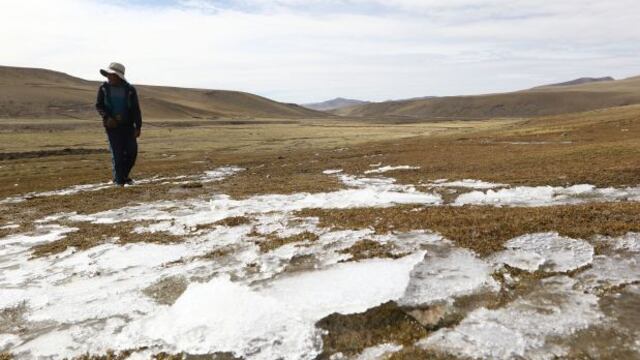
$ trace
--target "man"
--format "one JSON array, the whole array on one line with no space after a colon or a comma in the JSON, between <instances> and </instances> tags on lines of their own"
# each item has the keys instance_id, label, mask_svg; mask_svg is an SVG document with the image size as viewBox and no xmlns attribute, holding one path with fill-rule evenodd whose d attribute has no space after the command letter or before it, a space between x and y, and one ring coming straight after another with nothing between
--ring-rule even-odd
<instances>
[{"instance_id":1,"label":"man","mask_svg":"<svg viewBox=\"0 0 640 360\"><path fill-rule=\"evenodd\" d=\"M137 93L135 88L125 80L125 67L118 63L111 63L107 69L101 69L100 73L109 80L102 84L98 90L96 108L102 119L109 141L112 158L112 173L114 183L118 186L131 185L134 181L129 177L136 160L138 147L137 140L141 133L142 120Z\"/></svg>"}]
</instances>

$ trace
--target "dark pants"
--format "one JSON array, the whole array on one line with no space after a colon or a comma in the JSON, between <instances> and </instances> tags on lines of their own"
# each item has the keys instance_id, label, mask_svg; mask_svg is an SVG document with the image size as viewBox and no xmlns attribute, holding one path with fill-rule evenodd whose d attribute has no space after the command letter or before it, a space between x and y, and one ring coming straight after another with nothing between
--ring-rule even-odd
<instances>
[{"instance_id":1,"label":"dark pants","mask_svg":"<svg viewBox=\"0 0 640 360\"><path fill-rule=\"evenodd\" d=\"M135 129L131 127L124 128L108 129L107 134L110 146L112 157L112 167L113 181L118 184L124 184L129 178L129 174L135 163L138 149L135 133Z\"/></svg>"}]
</instances>

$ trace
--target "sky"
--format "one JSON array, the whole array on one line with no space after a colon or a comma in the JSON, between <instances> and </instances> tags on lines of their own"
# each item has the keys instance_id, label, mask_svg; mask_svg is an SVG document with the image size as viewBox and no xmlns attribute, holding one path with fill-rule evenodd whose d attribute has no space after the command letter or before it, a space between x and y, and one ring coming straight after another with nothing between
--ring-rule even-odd
<instances>
[{"instance_id":1,"label":"sky","mask_svg":"<svg viewBox=\"0 0 640 360\"><path fill-rule=\"evenodd\" d=\"M98 70L115 60L127 66L127 78L132 83L235 90L250 92L280 101L302 103L327 100L339 96L373 101L428 96L462 95L512 91L587 76L610 76L621 78L640 75L640 0L628 0L312 0L0 0L1 65L48 68L95 81L101 79Z\"/></svg>"}]
</instances>

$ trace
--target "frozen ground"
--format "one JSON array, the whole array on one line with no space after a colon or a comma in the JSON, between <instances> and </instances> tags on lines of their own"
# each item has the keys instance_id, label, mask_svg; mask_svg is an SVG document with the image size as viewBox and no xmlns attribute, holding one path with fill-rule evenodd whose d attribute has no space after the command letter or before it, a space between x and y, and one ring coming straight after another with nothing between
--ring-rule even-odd
<instances>
[{"instance_id":1,"label":"frozen ground","mask_svg":"<svg viewBox=\"0 0 640 360\"><path fill-rule=\"evenodd\" d=\"M426 192L378 174L411 168L378 165L364 177L346 174L339 169L325 170L326 176L336 176L346 187L342 190L317 194L262 195L237 200L223 194L187 200L150 202L92 214L68 213L51 215L38 221L35 230L0 238L0 351L9 351L19 359L74 357L82 354L145 348L134 355L145 359L158 352L201 354L228 352L250 359L314 359L322 350L322 333L314 323L335 312L346 314L358 313L392 300L407 310L439 307L462 316L458 323L439 329L416 344L423 348L471 358L516 358L549 359L570 354L572 341L600 326L615 327L630 339L640 339L640 325L617 325L623 318L638 315L627 306L640 298L636 285L640 280L640 234L630 233L618 238L572 239L553 233L528 234L508 241L503 251L483 258L426 229L377 236L370 228L340 231L319 227L317 218L298 218L293 212L310 208L332 209L386 207L402 204L442 206L444 201L436 189L467 188L472 190L457 197L452 205L487 204L498 206L545 206L600 201L640 201L640 188L598 189L587 184L568 187L516 187L473 180L431 180ZM140 234L168 233L183 238L182 242L163 245L146 243L120 244L113 238L85 251L73 249L46 257L32 258L32 246L56 241L79 229L72 225L131 223L141 224L133 230ZM389 248L389 257L354 261L347 250L364 239ZM221 168L193 178L150 179L146 182L217 181L240 172L239 168ZM528 290L517 294L513 300L496 307L479 300L459 310L456 300L496 298L526 282ZM63 196L81 191L98 191L104 183L6 199L5 204L23 200L28 196ZM402 349L398 344L385 343L365 350L356 358L377 359ZM285 238L303 234L314 235L273 247L260 247L274 238ZM638 340L617 344L640 356ZM215 222L236 216L247 220L236 225L220 225ZM595 256L594 243L606 244L607 252ZM11 229L15 224L0 224Z\"/></svg>"}]
</instances>

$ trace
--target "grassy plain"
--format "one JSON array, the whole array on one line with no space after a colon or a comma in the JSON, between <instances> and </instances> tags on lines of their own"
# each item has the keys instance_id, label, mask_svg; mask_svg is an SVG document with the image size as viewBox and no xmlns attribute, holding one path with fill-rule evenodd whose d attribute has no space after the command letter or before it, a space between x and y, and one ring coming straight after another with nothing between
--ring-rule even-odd
<instances>
[{"instance_id":1,"label":"grassy plain","mask_svg":"<svg viewBox=\"0 0 640 360\"><path fill-rule=\"evenodd\" d=\"M586 183L602 186L637 186L640 180L640 106L628 106L576 114L530 119L500 119L481 121L423 122L400 123L346 119L190 121L149 120L144 127L139 160L134 176L138 178L195 174L224 165L235 165L248 169L219 183L197 184L148 184L121 189L112 188L66 196L36 197L21 203L0 205L1 224L12 222L20 227L0 229L0 236L32 229L33 221L52 214L71 211L90 213L153 200L188 198L222 192L238 198L259 194L330 191L344 187L334 178L321 173L327 169L341 169L350 174L362 174L374 164L420 166L415 170L388 173L402 183L417 185L437 179L474 179L520 185L568 185ZM400 206L384 209L304 210L299 215L319 217L321 226L339 229L372 227L377 233L427 229L439 232L459 245L485 256L501 249L505 240L527 233L553 231L591 241L595 235L617 235L640 230L640 205L634 201L537 208L499 208L487 206L427 207ZM36 191L54 190L74 185L109 181L110 160L103 131L97 122L77 120L2 120L0 129L0 199ZM428 330L391 305L383 305L365 313L348 317L329 316L320 325L338 337L326 337L325 356L339 351L356 353L366 347L389 341L411 344ZM33 257L58 253L72 246L83 249L99 245L101 240L118 236L123 243L134 241L175 242L180 238L169 236L128 236L132 228L127 223L116 226L84 223L77 233L33 249ZM390 256L390 250L363 240L347 250L355 259ZM272 239L259 245L265 251L293 242L315 240L305 236ZM395 358L439 357L419 349L407 348ZM234 224L247 223L247 218L229 218L222 221ZM597 253L607 251L593 241ZM350 341L339 340L343 335Z\"/></svg>"},{"instance_id":2,"label":"grassy plain","mask_svg":"<svg viewBox=\"0 0 640 360\"><path fill-rule=\"evenodd\" d=\"M147 121L140 142L140 154L134 177L168 176L199 173L224 165L236 165L248 169L222 182L200 186L146 185L123 189L113 188L61 197L38 197L22 203L0 206L0 217L27 225L37 218L64 211L95 212L144 201L202 196L219 191L238 197L269 193L317 192L334 190L344 187L336 179L322 174L325 169L342 168L348 173L361 174L373 164L420 166L417 170L390 173L400 182L412 184L443 178L455 180L466 178L520 185L568 185L584 183L618 187L638 184L640 172L640 105L577 114L531 119L406 123L389 123L326 119L238 121ZM592 206L571 206L534 209L498 209L491 207L434 208L407 217L402 207L381 211L368 209L315 213L328 225L341 227L370 225L383 232L395 229L428 228L438 231L481 253L498 250L508 237L529 231L560 231L568 235L617 234L636 229L640 208L634 204L605 203ZM58 189L77 184L109 182L110 160L103 131L96 122L61 120L7 120L0 123L0 152L14 154L13 159L0 161L0 197ZM43 254L64 250L66 246L52 243L53 248L38 250ZM70 154L48 156L46 151L70 148ZM106 150L102 153L73 153L79 150ZM83 231L109 233L114 230L104 228ZM382 214L384 219L379 225L371 223ZM3 229L3 234L19 230Z\"/></svg>"}]
</instances>

